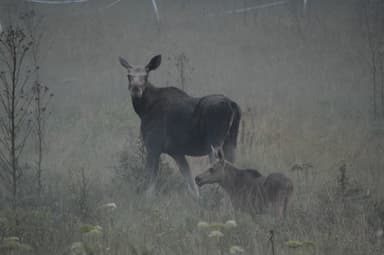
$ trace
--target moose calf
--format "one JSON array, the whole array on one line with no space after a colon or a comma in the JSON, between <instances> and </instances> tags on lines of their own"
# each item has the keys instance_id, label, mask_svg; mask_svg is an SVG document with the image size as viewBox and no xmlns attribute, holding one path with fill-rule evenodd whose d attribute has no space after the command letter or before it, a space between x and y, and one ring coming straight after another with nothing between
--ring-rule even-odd
<instances>
[{"instance_id":1,"label":"moose calf","mask_svg":"<svg viewBox=\"0 0 384 255\"><path fill-rule=\"evenodd\" d=\"M264 212L266 208L271 208L276 216L285 217L288 202L293 192L293 185L291 180L283 174L279 173L273 173L265 177L256 170L252 169L239 169L229 162L225 160L222 152L220 149L217 151L213 149L216 161L210 168L195 178L196 184L200 187L206 184L218 183L228 194L230 196L231 202L235 210L240 210L248 213L252 216Z\"/></svg>"}]
</instances>

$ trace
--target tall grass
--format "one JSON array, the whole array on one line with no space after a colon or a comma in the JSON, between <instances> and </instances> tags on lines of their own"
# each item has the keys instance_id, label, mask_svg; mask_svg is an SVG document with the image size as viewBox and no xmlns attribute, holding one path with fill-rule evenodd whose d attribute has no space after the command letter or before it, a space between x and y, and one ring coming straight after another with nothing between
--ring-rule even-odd
<instances>
[{"instance_id":1,"label":"tall grass","mask_svg":"<svg viewBox=\"0 0 384 255\"><path fill-rule=\"evenodd\" d=\"M89 171L76 171L61 180L60 185L52 186L46 197L48 203L43 207L32 209L28 207L20 209L18 226L11 225L13 215L3 208L0 213L0 236L2 244L0 248L5 254L177 254L271 254L270 230L274 233L274 254L381 254L384 248L379 231L382 230L384 221L382 203L374 188L358 180L348 164L336 164L329 169L322 169L315 165L306 173L282 170L292 177L295 183L295 192L288 208L288 214L286 220L279 220L268 215L260 215L254 220L247 214L235 214L226 194L216 186L207 186L202 189L201 198L197 200L190 196L181 175L166 158L162 159L159 192L154 198L144 197L142 193L145 173L143 167L145 151L141 148L143 144L139 143L123 150L119 160L115 163L114 176L111 182L101 185L90 177ZM249 165L257 165L256 161L251 161L246 155L238 154L238 164ZM250 139L240 140L240 152L245 148L255 151ZM9 244L10 230L16 228L19 235L11 248ZM228 231L223 224L229 220L234 220L237 224ZM243 125L249 125L250 119L245 115ZM210 228L203 228L206 221ZM81 210L87 207L87 213Z\"/></svg>"}]
</instances>

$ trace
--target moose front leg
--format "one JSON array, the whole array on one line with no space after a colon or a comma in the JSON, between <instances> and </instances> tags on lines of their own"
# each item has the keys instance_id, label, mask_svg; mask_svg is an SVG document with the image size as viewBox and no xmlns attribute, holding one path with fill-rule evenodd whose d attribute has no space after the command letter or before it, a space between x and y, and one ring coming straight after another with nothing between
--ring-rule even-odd
<instances>
[{"instance_id":1,"label":"moose front leg","mask_svg":"<svg viewBox=\"0 0 384 255\"><path fill-rule=\"evenodd\" d=\"M215 156L213 151L210 151L208 155L209 162L212 166L215 162Z\"/></svg>"},{"instance_id":2,"label":"moose front leg","mask_svg":"<svg viewBox=\"0 0 384 255\"><path fill-rule=\"evenodd\" d=\"M156 186L158 178L159 163L160 153L155 151L148 151L146 162L146 166L145 167L149 177L148 187L146 192L147 196L153 196Z\"/></svg>"},{"instance_id":3,"label":"moose front leg","mask_svg":"<svg viewBox=\"0 0 384 255\"><path fill-rule=\"evenodd\" d=\"M184 155L172 155L172 156L176 162L179 167L180 171L184 177L188 184L189 190L191 193L197 197L199 197L199 191L192 176L190 168L188 163Z\"/></svg>"}]
</instances>

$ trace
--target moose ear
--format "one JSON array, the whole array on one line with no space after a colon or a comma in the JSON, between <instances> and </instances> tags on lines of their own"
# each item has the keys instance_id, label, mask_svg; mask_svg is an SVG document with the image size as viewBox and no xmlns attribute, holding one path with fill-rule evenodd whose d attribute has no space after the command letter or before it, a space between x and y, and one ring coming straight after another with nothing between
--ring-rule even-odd
<instances>
[{"instance_id":1,"label":"moose ear","mask_svg":"<svg viewBox=\"0 0 384 255\"><path fill-rule=\"evenodd\" d=\"M145 67L148 72L156 69L160 66L161 62L161 55L158 55L154 56L146 66L147 67Z\"/></svg>"},{"instance_id":2,"label":"moose ear","mask_svg":"<svg viewBox=\"0 0 384 255\"><path fill-rule=\"evenodd\" d=\"M133 67L128 63L126 59L120 56L119 55L119 61L120 63L124 68L129 69Z\"/></svg>"}]
</instances>

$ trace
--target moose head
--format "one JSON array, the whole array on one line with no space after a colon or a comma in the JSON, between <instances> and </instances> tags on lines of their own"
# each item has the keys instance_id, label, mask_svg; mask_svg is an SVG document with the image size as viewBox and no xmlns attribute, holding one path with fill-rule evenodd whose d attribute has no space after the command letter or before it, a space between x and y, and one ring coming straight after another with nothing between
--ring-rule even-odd
<instances>
[{"instance_id":1,"label":"moose head","mask_svg":"<svg viewBox=\"0 0 384 255\"><path fill-rule=\"evenodd\" d=\"M122 66L127 69L128 73L127 75L128 79L128 88L130 92L132 97L141 98L148 84L148 80L149 72L156 69L160 66L161 62L161 55L156 55L151 59L147 65L143 66L136 66L130 65L126 59L122 57L119 57L119 61Z\"/></svg>"},{"instance_id":2,"label":"moose head","mask_svg":"<svg viewBox=\"0 0 384 255\"><path fill-rule=\"evenodd\" d=\"M211 167L202 173L200 175L196 176L195 181L198 186L202 186L206 184L220 183L220 182L224 181L225 177L225 165L226 163L224 157L224 153L222 149L223 148L216 149L212 147L212 152L214 156L215 160L215 161L211 166Z\"/></svg>"}]
</instances>

